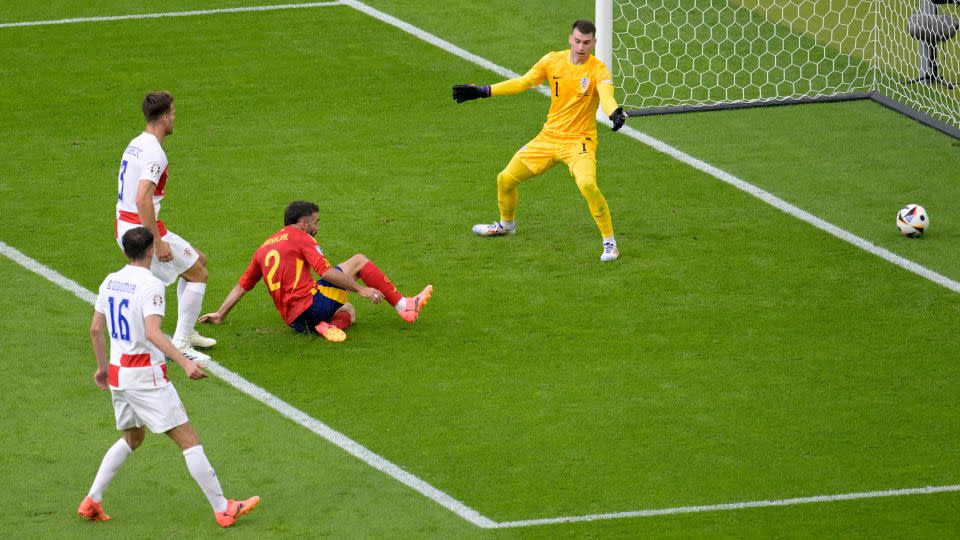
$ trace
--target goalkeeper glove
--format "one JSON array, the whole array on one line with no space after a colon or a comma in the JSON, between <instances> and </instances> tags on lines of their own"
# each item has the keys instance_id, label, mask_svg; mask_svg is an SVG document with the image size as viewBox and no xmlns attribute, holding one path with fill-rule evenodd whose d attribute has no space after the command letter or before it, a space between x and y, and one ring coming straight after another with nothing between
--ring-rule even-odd
<instances>
[{"instance_id":1,"label":"goalkeeper glove","mask_svg":"<svg viewBox=\"0 0 960 540\"><path fill-rule=\"evenodd\" d=\"M612 130L617 131L623 126L628 116L624 111L622 107L618 107L609 117L609 118L613 124Z\"/></svg>"},{"instance_id":2,"label":"goalkeeper glove","mask_svg":"<svg viewBox=\"0 0 960 540\"><path fill-rule=\"evenodd\" d=\"M487 98L491 96L490 86L477 86L472 84L464 85L454 85L452 89L452 95L454 100L459 103L480 98Z\"/></svg>"}]
</instances>

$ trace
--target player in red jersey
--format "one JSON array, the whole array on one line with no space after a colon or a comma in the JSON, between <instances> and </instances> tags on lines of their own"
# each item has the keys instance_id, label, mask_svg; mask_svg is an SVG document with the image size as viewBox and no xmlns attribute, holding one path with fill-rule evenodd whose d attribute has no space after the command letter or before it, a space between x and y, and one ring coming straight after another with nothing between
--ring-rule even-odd
<instances>
[{"instance_id":1,"label":"player in red jersey","mask_svg":"<svg viewBox=\"0 0 960 540\"><path fill-rule=\"evenodd\" d=\"M267 238L257 250L243 275L216 312L203 315L198 322L216 324L222 324L231 310L262 278L277 309L286 324L299 333L317 333L331 341L342 341L347 338L343 330L354 322L356 313L352 305L348 303L348 292L355 292L376 304L384 299L392 305L403 320L413 323L432 294L432 285L428 285L415 297L404 297L376 265L362 254L357 254L334 268L329 264L316 240L319 206L308 201L295 201L286 208L284 216L284 228ZM322 279L315 281L311 273L311 268ZM358 285L357 278L363 281L366 286Z\"/></svg>"}]
</instances>

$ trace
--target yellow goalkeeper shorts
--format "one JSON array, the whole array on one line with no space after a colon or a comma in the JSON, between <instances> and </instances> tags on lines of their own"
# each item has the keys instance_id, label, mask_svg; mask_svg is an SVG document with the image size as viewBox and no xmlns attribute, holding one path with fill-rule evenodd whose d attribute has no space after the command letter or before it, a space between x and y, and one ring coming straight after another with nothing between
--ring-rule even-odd
<instances>
[{"instance_id":1,"label":"yellow goalkeeper shorts","mask_svg":"<svg viewBox=\"0 0 960 540\"><path fill-rule=\"evenodd\" d=\"M559 136L542 130L535 138L521 148L515 155L534 175L542 174L554 165L561 162L565 163L570 170L571 175L575 175L574 166L582 160L588 160L595 170L597 142L594 137L579 137Z\"/></svg>"}]
</instances>

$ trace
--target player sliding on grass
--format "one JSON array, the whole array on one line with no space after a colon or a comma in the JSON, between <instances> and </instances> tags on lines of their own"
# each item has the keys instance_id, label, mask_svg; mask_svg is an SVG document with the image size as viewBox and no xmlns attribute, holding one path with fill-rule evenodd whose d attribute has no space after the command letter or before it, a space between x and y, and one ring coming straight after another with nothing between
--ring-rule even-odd
<instances>
[{"instance_id":1,"label":"player sliding on grass","mask_svg":"<svg viewBox=\"0 0 960 540\"><path fill-rule=\"evenodd\" d=\"M299 333L318 333L328 340L338 342L346 339L345 329L355 321L356 313L352 305L348 303L348 292L355 292L377 304L384 298L391 304L402 319L412 324L432 294L432 286L428 285L415 297L404 297L375 264L361 254L355 255L336 267L331 267L314 237L318 230L318 205L305 201L295 201L286 208L284 216L284 228L267 238L256 251L248 267L217 312L207 314L198 319L202 323L221 324L235 305L262 278L284 322ZM321 279L315 282L309 269L317 273ZM361 279L367 286L359 286L357 278Z\"/></svg>"},{"instance_id":2,"label":"player sliding on grass","mask_svg":"<svg viewBox=\"0 0 960 540\"><path fill-rule=\"evenodd\" d=\"M154 251L154 237L150 230L136 226L121 236L121 243L130 264L107 276L99 288L90 333L98 366L93 378L100 389L111 389L117 429L123 432L122 438L112 445L105 455L88 494L78 507L78 515L92 521L105 521L111 519L102 508L103 493L127 458L138 448L145 438L145 426L155 433L164 433L181 448L188 469L213 508L217 523L223 527L230 527L237 517L250 511L259 503L259 496L240 501L225 499L218 478L206 456L198 436L191 426L175 388L167 381L165 355L182 367L191 380L207 376L198 364L184 355L160 330L165 308L163 283L150 272ZM104 338L109 319L110 353L108 358Z\"/></svg>"},{"instance_id":3,"label":"player sliding on grass","mask_svg":"<svg viewBox=\"0 0 960 540\"><path fill-rule=\"evenodd\" d=\"M488 86L458 85L453 86L453 98L459 103L470 100L519 93L546 81L551 91L551 103L543 129L533 140L521 147L497 179L500 220L491 224L478 224L471 229L479 236L498 236L514 234L516 209L518 204L517 186L526 179L543 173L559 162L566 163L580 190L601 233L603 246L601 261L612 261L619 257L609 207L596 182L596 150L597 146L596 111L599 102L612 122L614 132L622 127L627 117L615 100L612 78L606 66L591 54L595 45L596 28L591 21L579 20L574 23L568 41L571 49L547 53L524 76Z\"/></svg>"}]
</instances>

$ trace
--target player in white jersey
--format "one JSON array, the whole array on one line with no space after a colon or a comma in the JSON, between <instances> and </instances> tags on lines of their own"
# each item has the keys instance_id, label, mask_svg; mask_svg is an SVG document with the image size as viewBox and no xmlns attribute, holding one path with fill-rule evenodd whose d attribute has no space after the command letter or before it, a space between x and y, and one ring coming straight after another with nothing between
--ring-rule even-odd
<instances>
[{"instance_id":1,"label":"player in white jersey","mask_svg":"<svg viewBox=\"0 0 960 540\"><path fill-rule=\"evenodd\" d=\"M100 389L110 389L118 428L124 434L105 454L90 491L78 508L78 515L93 521L105 521L111 518L102 509L103 493L126 459L145 440L145 426L153 432L166 434L181 448L189 471L212 505L218 525L230 527L237 517L251 511L260 502L257 496L242 501L228 500L224 497L219 481L203 450L198 436L191 426L177 392L167 378L164 354L182 367L191 380L206 377L202 367L182 354L160 330L164 309L164 285L150 270L154 252L154 235L145 227L136 227L123 234L121 242L130 264L108 276L100 286L90 331L98 366L93 378ZM107 357L104 331L110 332L110 353Z\"/></svg>"},{"instance_id":2,"label":"player in white jersey","mask_svg":"<svg viewBox=\"0 0 960 540\"><path fill-rule=\"evenodd\" d=\"M126 231L142 225L154 234L156 256L149 269L167 286L179 278L177 291L178 303L178 320L172 342L189 358L205 361L211 358L193 347L210 347L216 344L215 340L200 335L195 329L206 287L207 277L204 255L182 238L167 229L164 223L158 219L161 202L165 196L169 162L161 145L166 136L172 134L175 117L174 98L167 92L153 92L146 95L142 104L146 125L144 132L132 140L123 153L118 178L118 200L116 206L116 236L118 244Z\"/></svg>"}]
</instances>

